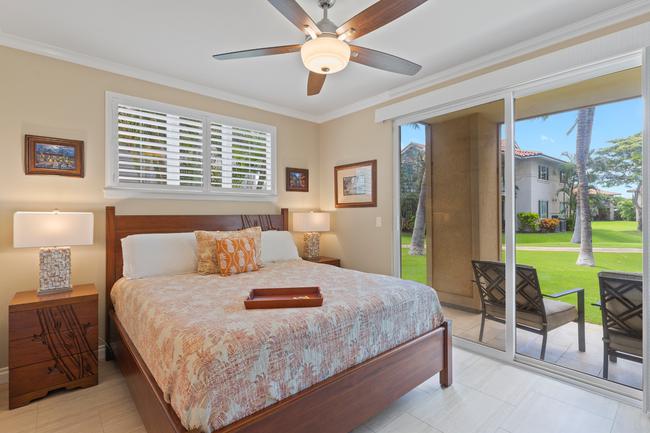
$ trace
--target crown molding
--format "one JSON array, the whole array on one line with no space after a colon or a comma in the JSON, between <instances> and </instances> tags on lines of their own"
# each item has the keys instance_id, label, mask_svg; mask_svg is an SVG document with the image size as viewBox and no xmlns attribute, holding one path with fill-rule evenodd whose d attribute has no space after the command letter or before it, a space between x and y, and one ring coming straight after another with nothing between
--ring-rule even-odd
<instances>
[{"instance_id":1,"label":"crown molding","mask_svg":"<svg viewBox=\"0 0 650 433\"><path fill-rule=\"evenodd\" d=\"M443 83L457 77L472 73L538 50L650 12L650 0L634 0L623 5L500 50L495 51L473 60L421 78L405 85L399 86L376 95L319 115L308 114L298 110L243 96L212 87L203 85L147 70L103 59L5 33L0 28L0 44L5 46L85 66L155 83L242 105L316 123L323 123Z\"/></svg>"},{"instance_id":2,"label":"crown molding","mask_svg":"<svg viewBox=\"0 0 650 433\"><path fill-rule=\"evenodd\" d=\"M9 47L81 65L162 85L238 104L311 122L319 123L319 117L286 107L239 95L215 88L180 79L148 70L134 67L81 53L36 41L8 34L0 30L0 45Z\"/></svg>"},{"instance_id":3,"label":"crown molding","mask_svg":"<svg viewBox=\"0 0 650 433\"><path fill-rule=\"evenodd\" d=\"M409 94L435 86L458 77L469 74L536 51L606 27L650 12L650 0L634 0L624 5L608 10L571 24L477 58L397 87L377 95L340 108L318 117L319 123L323 123L367 108L372 107Z\"/></svg>"}]
</instances>

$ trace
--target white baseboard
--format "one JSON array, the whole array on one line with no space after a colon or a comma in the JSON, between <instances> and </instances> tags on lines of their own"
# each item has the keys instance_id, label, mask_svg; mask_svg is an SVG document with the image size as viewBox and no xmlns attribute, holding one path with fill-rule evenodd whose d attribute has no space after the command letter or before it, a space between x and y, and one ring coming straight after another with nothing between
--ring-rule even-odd
<instances>
[{"instance_id":1,"label":"white baseboard","mask_svg":"<svg viewBox=\"0 0 650 433\"><path fill-rule=\"evenodd\" d=\"M2 367L4 368L0 368L0 384L4 384L8 382L9 371L8 367ZM102 345L98 347L98 359L101 360L105 360L105 354L106 350L105 345Z\"/></svg>"}]
</instances>

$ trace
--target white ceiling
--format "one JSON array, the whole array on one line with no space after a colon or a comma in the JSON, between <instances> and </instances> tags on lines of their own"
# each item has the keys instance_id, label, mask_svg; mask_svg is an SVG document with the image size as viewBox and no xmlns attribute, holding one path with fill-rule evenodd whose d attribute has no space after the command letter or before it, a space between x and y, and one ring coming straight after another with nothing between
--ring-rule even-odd
<instances>
[{"instance_id":1,"label":"white ceiling","mask_svg":"<svg viewBox=\"0 0 650 433\"><path fill-rule=\"evenodd\" d=\"M355 40L356 44L391 53L423 65L423 69L414 77L403 76L351 63L347 69L328 78L320 95L306 97L306 72L297 53L242 60L216 61L210 57L215 53L268 46L301 43L304 36L265 0L121 0L99 1L77 0L0 0L0 28L5 35L20 37L74 52L149 71L298 112L309 118L325 117L334 111L435 73L625 4L634 0L430 0L410 13L374 32ZM339 24L370 5L375 0L339 0L330 13L331 20ZM317 22L320 18L317 0L297 0Z\"/></svg>"}]
</instances>

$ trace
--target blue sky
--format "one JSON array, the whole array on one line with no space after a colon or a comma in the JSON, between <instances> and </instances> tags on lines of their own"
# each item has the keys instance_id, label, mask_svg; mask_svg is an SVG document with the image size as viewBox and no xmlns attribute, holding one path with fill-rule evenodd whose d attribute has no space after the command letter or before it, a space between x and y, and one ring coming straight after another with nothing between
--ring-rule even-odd
<instances>
[{"instance_id":1,"label":"blue sky","mask_svg":"<svg viewBox=\"0 0 650 433\"><path fill-rule=\"evenodd\" d=\"M515 125L515 138L520 147L525 150L536 150L557 158L565 160L564 152L575 153L576 129L570 135L566 134L575 121L578 110L550 115L546 118L539 117L526 120L517 121ZM610 140L629 136L641 132L643 123L643 106L641 97L633 99L605 104L596 106L592 136L591 149L596 149L608 146ZM424 128L415 129L409 126L401 128L401 148L412 142L425 143L425 138ZM628 196L626 187L607 188Z\"/></svg>"}]
</instances>

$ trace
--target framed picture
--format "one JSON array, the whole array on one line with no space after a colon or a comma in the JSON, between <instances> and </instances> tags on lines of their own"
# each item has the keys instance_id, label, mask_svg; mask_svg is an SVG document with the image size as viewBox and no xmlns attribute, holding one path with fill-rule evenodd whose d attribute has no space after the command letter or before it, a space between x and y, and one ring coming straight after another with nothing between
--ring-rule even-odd
<instances>
[{"instance_id":1,"label":"framed picture","mask_svg":"<svg viewBox=\"0 0 650 433\"><path fill-rule=\"evenodd\" d=\"M358 163L337 166L334 168L335 190L335 208L356 207L377 207L377 160L371 160Z\"/></svg>"},{"instance_id":2,"label":"framed picture","mask_svg":"<svg viewBox=\"0 0 650 433\"><path fill-rule=\"evenodd\" d=\"M83 156L84 141L63 139L29 135L25 135L25 174L43 174L84 177Z\"/></svg>"},{"instance_id":3,"label":"framed picture","mask_svg":"<svg viewBox=\"0 0 650 433\"><path fill-rule=\"evenodd\" d=\"M286 191L309 192L309 170L307 169L292 168L286 167Z\"/></svg>"}]
</instances>

